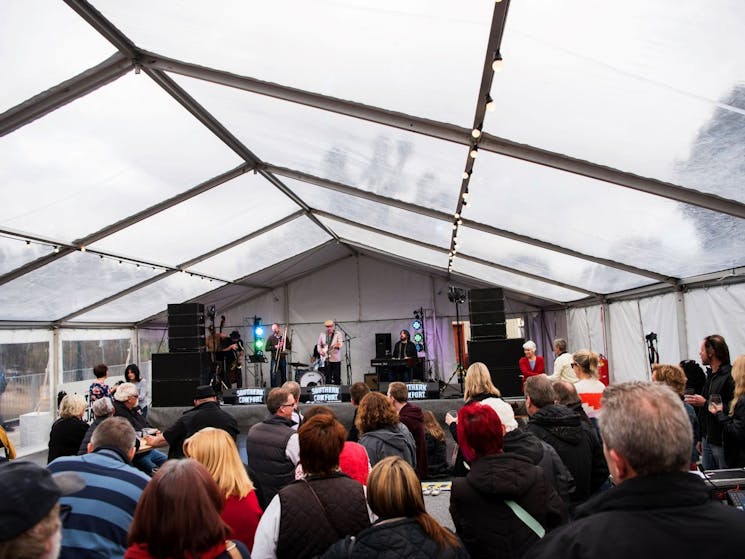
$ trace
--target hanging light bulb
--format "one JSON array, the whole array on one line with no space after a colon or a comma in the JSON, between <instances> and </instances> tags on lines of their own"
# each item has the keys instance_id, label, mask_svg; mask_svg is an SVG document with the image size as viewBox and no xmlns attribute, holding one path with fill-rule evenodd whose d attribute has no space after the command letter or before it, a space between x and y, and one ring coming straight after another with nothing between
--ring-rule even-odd
<instances>
[{"instance_id":1,"label":"hanging light bulb","mask_svg":"<svg viewBox=\"0 0 745 559\"><path fill-rule=\"evenodd\" d=\"M478 147L474 145L469 154L472 159L474 159L477 157L478 153Z\"/></svg>"},{"instance_id":2,"label":"hanging light bulb","mask_svg":"<svg viewBox=\"0 0 745 559\"><path fill-rule=\"evenodd\" d=\"M56 244L53 248L53 252L55 253L59 253L60 251L60 250L59 246L56 246Z\"/></svg>"},{"instance_id":3,"label":"hanging light bulb","mask_svg":"<svg viewBox=\"0 0 745 559\"><path fill-rule=\"evenodd\" d=\"M503 59L500 53L498 52L497 52L494 59L492 63L492 69L496 74L496 72L500 72L503 68Z\"/></svg>"},{"instance_id":4,"label":"hanging light bulb","mask_svg":"<svg viewBox=\"0 0 745 559\"><path fill-rule=\"evenodd\" d=\"M473 138L476 139L478 139L481 135L481 130L478 128L474 128L471 133Z\"/></svg>"},{"instance_id":5,"label":"hanging light bulb","mask_svg":"<svg viewBox=\"0 0 745 559\"><path fill-rule=\"evenodd\" d=\"M468 171L464 171L463 176L462 174L463 180L467 180L470 178L471 174L472 173Z\"/></svg>"},{"instance_id":6,"label":"hanging light bulb","mask_svg":"<svg viewBox=\"0 0 745 559\"><path fill-rule=\"evenodd\" d=\"M82 244L79 248L80 252L84 252L86 251L86 247L83 245Z\"/></svg>"},{"instance_id":7,"label":"hanging light bulb","mask_svg":"<svg viewBox=\"0 0 745 559\"><path fill-rule=\"evenodd\" d=\"M492 112L496 109L495 103L493 99L492 99L490 95L487 95L486 100L486 110Z\"/></svg>"}]
</instances>

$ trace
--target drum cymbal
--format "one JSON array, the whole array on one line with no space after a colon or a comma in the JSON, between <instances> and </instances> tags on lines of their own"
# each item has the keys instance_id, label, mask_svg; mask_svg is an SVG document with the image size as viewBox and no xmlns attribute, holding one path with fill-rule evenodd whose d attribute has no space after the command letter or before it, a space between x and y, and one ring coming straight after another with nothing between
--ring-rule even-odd
<instances>
[{"instance_id":1,"label":"drum cymbal","mask_svg":"<svg viewBox=\"0 0 745 559\"><path fill-rule=\"evenodd\" d=\"M293 367L308 367L308 364L299 362L292 362L289 364Z\"/></svg>"}]
</instances>

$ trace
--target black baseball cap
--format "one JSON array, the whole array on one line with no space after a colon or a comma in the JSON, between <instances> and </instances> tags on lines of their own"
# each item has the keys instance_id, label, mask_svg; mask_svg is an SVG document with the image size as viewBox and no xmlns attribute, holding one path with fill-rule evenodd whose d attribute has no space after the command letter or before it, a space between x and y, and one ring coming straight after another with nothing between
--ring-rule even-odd
<instances>
[{"instance_id":1,"label":"black baseball cap","mask_svg":"<svg viewBox=\"0 0 745 559\"><path fill-rule=\"evenodd\" d=\"M8 541L30 529L40 522L52 509L62 496L77 493L85 487L84 479L78 474L73 472L51 473L46 469L32 462L15 460L0 465L0 485L2 492L0 499L0 541Z\"/></svg>"}]
</instances>

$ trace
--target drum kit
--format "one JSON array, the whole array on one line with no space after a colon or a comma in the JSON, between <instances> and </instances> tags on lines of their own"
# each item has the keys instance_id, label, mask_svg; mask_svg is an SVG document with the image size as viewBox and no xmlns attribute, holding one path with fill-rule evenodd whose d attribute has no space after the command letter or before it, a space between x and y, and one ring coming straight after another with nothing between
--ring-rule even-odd
<instances>
[{"instance_id":1,"label":"drum kit","mask_svg":"<svg viewBox=\"0 0 745 559\"><path fill-rule=\"evenodd\" d=\"M289 365L295 369L295 380L299 383L301 387L313 387L319 385L324 384L325 378L323 374L315 370L308 369L309 365L305 363L297 362L291 362Z\"/></svg>"}]
</instances>

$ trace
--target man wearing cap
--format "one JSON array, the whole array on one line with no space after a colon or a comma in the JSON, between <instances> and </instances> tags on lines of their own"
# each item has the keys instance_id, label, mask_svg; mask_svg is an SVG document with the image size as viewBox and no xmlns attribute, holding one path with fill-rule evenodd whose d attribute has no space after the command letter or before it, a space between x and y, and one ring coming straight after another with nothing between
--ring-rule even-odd
<instances>
[{"instance_id":1,"label":"man wearing cap","mask_svg":"<svg viewBox=\"0 0 745 559\"><path fill-rule=\"evenodd\" d=\"M86 486L80 475L70 473L53 475L47 470L33 463L24 461L13 461L0 466L0 486L2 493L0 500L0 557L36 559L58 559L61 545L61 518L70 510L66 507L62 511L59 503L60 496L78 492Z\"/></svg>"},{"instance_id":2,"label":"man wearing cap","mask_svg":"<svg viewBox=\"0 0 745 559\"><path fill-rule=\"evenodd\" d=\"M137 387L133 383L125 382L118 386L116 393L114 395L114 416L123 417L128 420L134 429L143 433L151 427L138 404L139 394ZM147 474L152 476L155 470L163 464L167 460L167 456L154 448L145 452L138 452L133 462L136 467Z\"/></svg>"},{"instance_id":3,"label":"man wearing cap","mask_svg":"<svg viewBox=\"0 0 745 559\"><path fill-rule=\"evenodd\" d=\"M130 464L135 454L135 431L126 419L119 417L110 417L101 422L93 433L87 454L80 456L67 456L58 458L49 464L48 468L52 473L76 472L85 480L85 488L75 494L61 499L61 505L71 505L71 511L63 523L63 531L61 559L75 559L85 557L122 557L127 547L127 535L139 499L149 480L148 476Z\"/></svg>"},{"instance_id":4,"label":"man wearing cap","mask_svg":"<svg viewBox=\"0 0 745 559\"><path fill-rule=\"evenodd\" d=\"M333 320L328 320L324 322L326 330L320 334L318 339L317 348L325 367L326 384L330 384L341 385L341 354L340 350L343 343L341 333L337 331Z\"/></svg>"},{"instance_id":5,"label":"man wearing cap","mask_svg":"<svg viewBox=\"0 0 745 559\"><path fill-rule=\"evenodd\" d=\"M146 435L145 439L148 444L155 447L169 444L168 459L180 458L184 456L182 447L185 440L192 435L206 427L220 428L230 434L235 440L239 431L236 419L221 409L214 391L210 385L197 386L194 401L194 407L188 410L170 427L160 434L154 436Z\"/></svg>"}]
</instances>

